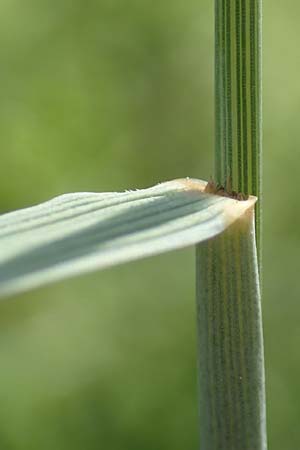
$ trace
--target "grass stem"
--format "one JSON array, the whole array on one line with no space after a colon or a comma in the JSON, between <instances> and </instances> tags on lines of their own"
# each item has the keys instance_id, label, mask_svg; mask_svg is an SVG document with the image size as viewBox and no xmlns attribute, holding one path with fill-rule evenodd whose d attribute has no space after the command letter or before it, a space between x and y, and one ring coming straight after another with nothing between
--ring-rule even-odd
<instances>
[{"instance_id":1,"label":"grass stem","mask_svg":"<svg viewBox=\"0 0 300 450\"><path fill-rule=\"evenodd\" d=\"M266 450L265 398L263 344L260 290L258 266L261 274L261 153L262 149L261 100L261 0L215 0L215 109L216 113L215 142L215 182L229 192L235 191L246 195L253 194L259 198L254 211L238 220L220 235L196 247L197 261L196 267L199 346L200 397L200 431L203 450Z\"/></svg>"},{"instance_id":2,"label":"grass stem","mask_svg":"<svg viewBox=\"0 0 300 450\"><path fill-rule=\"evenodd\" d=\"M197 299L199 343L200 389L200 413L201 449L210 450L266 450L264 375L263 346L260 295L254 227L254 215L248 211L245 216L237 221L219 236L197 247Z\"/></svg>"}]
</instances>

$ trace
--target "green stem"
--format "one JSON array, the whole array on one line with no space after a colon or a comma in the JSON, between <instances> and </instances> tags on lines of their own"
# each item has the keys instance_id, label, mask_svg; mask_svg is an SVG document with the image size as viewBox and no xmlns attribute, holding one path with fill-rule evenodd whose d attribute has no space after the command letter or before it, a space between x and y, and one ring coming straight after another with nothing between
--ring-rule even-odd
<instances>
[{"instance_id":1,"label":"green stem","mask_svg":"<svg viewBox=\"0 0 300 450\"><path fill-rule=\"evenodd\" d=\"M266 450L265 396L262 325L258 268L261 258L261 74L261 0L215 0L215 36L215 92L216 114L215 176L217 184L224 186L228 192L234 191L258 196L254 223L254 211L236 222L221 235L197 247L197 292L199 344L200 398L200 431L203 450Z\"/></svg>"},{"instance_id":2,"label":"green stem","mask_svg":"<svg viewBox=\"0 0 300 450\"><path fill-rule=\"evenodd\" d=\"M256 207L256 228L257 246L261 250L261 178L262 128L261 97L261 0L215 0L215 89L216 117L215 172L216 182L226 187L245 194L251 194L257 196L259 200Z\"/></svg>"},{"instance_id":3,"label":"green stem","mask_svg":"<svg viewBox=\"0 0 300 450\"><path fill-rule=\"evenodd\" d=\"M259 285L254 228L254 215L248 211L245 216L237 221L219 236L197 247L197 297L199 345L200 391L200 416L201 450L262 450L266 448L264 373L262 328Z\"/></svg>"}]
</instances>

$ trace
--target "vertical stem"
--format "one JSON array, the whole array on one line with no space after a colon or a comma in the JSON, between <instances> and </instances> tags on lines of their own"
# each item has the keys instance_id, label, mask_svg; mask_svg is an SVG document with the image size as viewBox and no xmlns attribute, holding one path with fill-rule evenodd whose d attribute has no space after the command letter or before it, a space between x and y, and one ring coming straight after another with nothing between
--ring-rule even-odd
<instances>
[{"instance_id":1,"label":"vertical stem","mask_svg":"<svg viewBox=\"0 0 300 450\"><path fill-rule=\"evenodd\" d=\"M262 326L258 271L254 227L254 216L253 211L247 211L244 217L238 220L219 236L197 247L197 303L199 339L200 405L200 420L201 450L266 450L266 442L264 372Z\"/></svg>"},{"instance_id":2,"label":"vertical stem","mask_svg":"<svg viewBox=\"0 0 300 450\"><path fill-rule=\"evenodd\" d=\"M216 182L224 186L227 190L256 195L258 199L254 218L254 211L236 222L221 235L197 247L197 296L199 344L200 402L200 431L203 450L266 450L266 435L263 344L258 265L261 260L261 133L261 0L215 0L215 103L216 117L215 174Z\"/></svg>"},{"instance_id":3,"label":"vertical stem","mask_svg":"<svg viewBox=\"0 0 300 450\"><path fill-rule=\"evenodd\" d=\"M260 263L261 241L261 178L262 129L261 74L261 0L215 0L215 105L216 117L215 162L215 174L216 182L230 189L240 192L257 196L259 200L256 207L256 236Z\"/></svg>"}]
</instances>

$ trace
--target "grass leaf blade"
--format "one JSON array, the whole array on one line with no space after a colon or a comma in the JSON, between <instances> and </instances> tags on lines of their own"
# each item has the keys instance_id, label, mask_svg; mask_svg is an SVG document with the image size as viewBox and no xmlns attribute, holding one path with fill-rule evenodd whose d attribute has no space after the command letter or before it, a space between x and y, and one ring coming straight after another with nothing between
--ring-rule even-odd
<instances>
[{"instance_id":1,"label":"grass leaf blade","mask_svg":"<svg viewBox=\"0 0 300 450\"><path fill-rule=\"evenodd\" d=\"M68 277L180 248L206 240L220 233L256 201L252 198L246 202L204 193L206 183L199 180L182 179L163 183L148 189L119 193L77 193L63 195L40 205L10 213L0 216L0 295L8 295Z\"/></svg>"}]
</instances>

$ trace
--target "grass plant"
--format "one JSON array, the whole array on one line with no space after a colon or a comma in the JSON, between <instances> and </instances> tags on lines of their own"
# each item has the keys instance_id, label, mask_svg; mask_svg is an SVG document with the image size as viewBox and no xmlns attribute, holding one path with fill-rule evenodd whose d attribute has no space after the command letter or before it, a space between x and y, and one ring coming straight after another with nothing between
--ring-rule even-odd
<instances>
[{"instance_id":1,"label":"grass plant","mask_svg":"<svg viewBox=\"0 0 300 450\"><path fill-rule=\"evenodd\" d=\"M146 189L121 193L76 193L63 195L40 205L5 214L0 217L0 295L4 297L68 277L191 245L196 245L196 273L200 387L200 433L203 450L266 450L264 366L259 270L261 256L261 0L215 0L215 33L216 37L215 90L216 118L215 180L208 183L187 178L168 182Z\"/></svg>"},{"instance_id":2,"label":"grass plant","mask_svg":"<svg viewBox=\"0 0 300 450\"><path fill-rule=\"evenodd\" d=\"M200 400L200 430L203 449L260 450L267 448L266 428L264 358L259 273L261 262L261 193L262 181L261 160L262 144L261 105L261 0L215 0L215 109L216 113L215 142L215 175L216 185L222 185L228 193L235 191L245 196L252 194L258 196L255 213L249 210L246 214L220 236L197 247L197 265L196 269L199 342Z\"/></svg>"}]
</instances>

